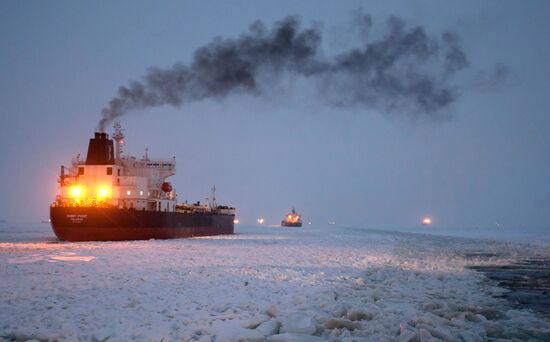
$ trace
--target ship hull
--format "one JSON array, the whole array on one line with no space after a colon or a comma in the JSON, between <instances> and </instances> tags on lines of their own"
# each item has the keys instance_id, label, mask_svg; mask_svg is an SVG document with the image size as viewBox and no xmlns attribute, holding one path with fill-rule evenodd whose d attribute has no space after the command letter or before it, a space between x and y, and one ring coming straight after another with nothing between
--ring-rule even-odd
<instances>
[{"instance_id":1,"label":"ship hull","mask_svg":"<svg viewBox=\"0 0 550 342\"><path fill-rule=\"evenodd\" d=\"M129 209L106 208L68 207L50 207L50 217L53 230L56 236L62 241L110 241L133 240L168 239L228 234L234 234L234 215L229 215L213 213L190 213L141 211Z\"/></svg>"},{"instance_id":2,"label":"ship hull","mask_svg":"<svg viewBox=\"0 0 550 342\"><path fill-rule=\"evenodd\" d=\"M286 227L302 227L302 223L300 222L294 223L282 221L281 224L281 226Z\"/></svg>"}]
</instances>

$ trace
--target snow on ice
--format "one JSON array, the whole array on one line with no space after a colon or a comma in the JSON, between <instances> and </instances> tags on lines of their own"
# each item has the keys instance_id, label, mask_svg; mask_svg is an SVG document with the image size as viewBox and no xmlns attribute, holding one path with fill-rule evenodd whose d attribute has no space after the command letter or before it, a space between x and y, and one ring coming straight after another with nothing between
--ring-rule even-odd
<instances>
[{"instance_id":1,"label":"snow on ice","mask_svg":"<svg viewBox=\"0 0 550 342\"><path fill-rule=\"evenodd\" d=\"M0 242L0 338L7 340L36 340L184 341L483 341L492 338L550 340L550 322L529 311L512 309L505 300L492 297L505 291L466 266L487 263L505 263L533 255L550 255L550 248L546 246L413 234L381 232L337 227L290 229L259 227L237 227L237 235L175 240L95 243L30 242ZM476 258L477 253L491 257Z\"/></svg>"}]
</instances>

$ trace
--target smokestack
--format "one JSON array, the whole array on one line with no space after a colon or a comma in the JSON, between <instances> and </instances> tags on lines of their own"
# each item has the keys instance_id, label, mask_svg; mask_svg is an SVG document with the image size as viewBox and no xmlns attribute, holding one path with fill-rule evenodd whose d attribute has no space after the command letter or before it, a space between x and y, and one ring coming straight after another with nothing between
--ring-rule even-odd
<instances>
[{"instance_id":1,"label":"smokestack","mask_svg":"<svg viewBox=\"0 0 550 342\"><path fill-rule=\"evenodd\" d=\"M318 102L331 106L350 107L365 111L373 109L381 113L425 117L436 120L448 118L447 108L458 98L459 90L453 83L454 77L469 64L457 34L450 32L429 35L423 26L408 26L402 18L390 17L386 22L384 35L375 39L370 32L373 21L369 15L360 13L351 23L361 35L361 45L334 56L325 57L321 50L322 33L317 26L302 28L298 17L289 16L276 23L269 29L260 21L253 23L248 30L237 39L216 38L208 44L196 50L192 62L188 64L178 63L167 69L151 68L141 81L131 81L129 85L120 87L117 94L102 111L102 117L98 124L98 130L104 131L107 124L133 110L169 105L178 107L189 102L207 99L219 99L235 94L264 95L278 78L288 76L298 76L312 83L317 90Z\"/></svg>"},{"instance_id":2,"label":"smokestack","mask_svg":"<svg viewBox=\"0 0 550 342\"><path fill-rule=\"evenodd\" d=\"M90 139L86 161L85 165L110 165L114 164L114 155L113 142L106 133L99 132L95 132L94 138Z\"/></svg>"}]
</instances>

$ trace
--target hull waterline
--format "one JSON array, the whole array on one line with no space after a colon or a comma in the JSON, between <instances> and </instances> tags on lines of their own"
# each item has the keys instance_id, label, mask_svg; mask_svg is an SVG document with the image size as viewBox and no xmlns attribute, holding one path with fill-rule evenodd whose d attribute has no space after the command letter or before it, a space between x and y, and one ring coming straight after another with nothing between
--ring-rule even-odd
<instances>
[{"instance_id":1,"label":"hull waterline","mask_svg":"<svg viewBox=\"0 0 550 342\"><path fill-rule=\"evenodd\" d=\"M293 223L287 222L283 222L282 221L281 226L286 227L302 227L302 223Z\"/></svg>"}]
</instances>

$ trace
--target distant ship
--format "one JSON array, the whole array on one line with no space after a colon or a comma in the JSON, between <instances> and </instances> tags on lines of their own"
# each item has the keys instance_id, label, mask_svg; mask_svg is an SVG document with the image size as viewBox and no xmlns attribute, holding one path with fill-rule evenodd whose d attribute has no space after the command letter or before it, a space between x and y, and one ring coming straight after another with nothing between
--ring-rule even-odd
<instances>
[{"instance_id":1,"label":"distant ship","mask_svg":"<svg viewBox=\"0 0 550 342\"><path fill-rule=\"evenodd\" d=\"M293 207L291 213L288 213L285 217L281 222L281 226L286 227L302 227L302 223L301 216L297 214L294 208Z\"/></svg>"},{"instance_id":2,"label":"distant ship","mask_svg":"<svg viewBox=\"0 0 550 342\"><path fill-rule=\"evenodd\" d=\"M60 240L71 241L100 241L165 239L226 234L234 234L235 209L230 206L217 205L213 186L211 202L203 204L197 202L193 204L177 203L175 189L165 179L175 174L175 158L167 160L150 160L146 152L142 159L123 154L124 137L120 125L116 124L113 138L116 142L116 149L106 133L96 132L94 138L90 139L86 161L82 160L77 156L68 170L62 165L59 180L59 192L54 203L50 207L50 219L54 233Z\"/></svg>"}]
</instances>

